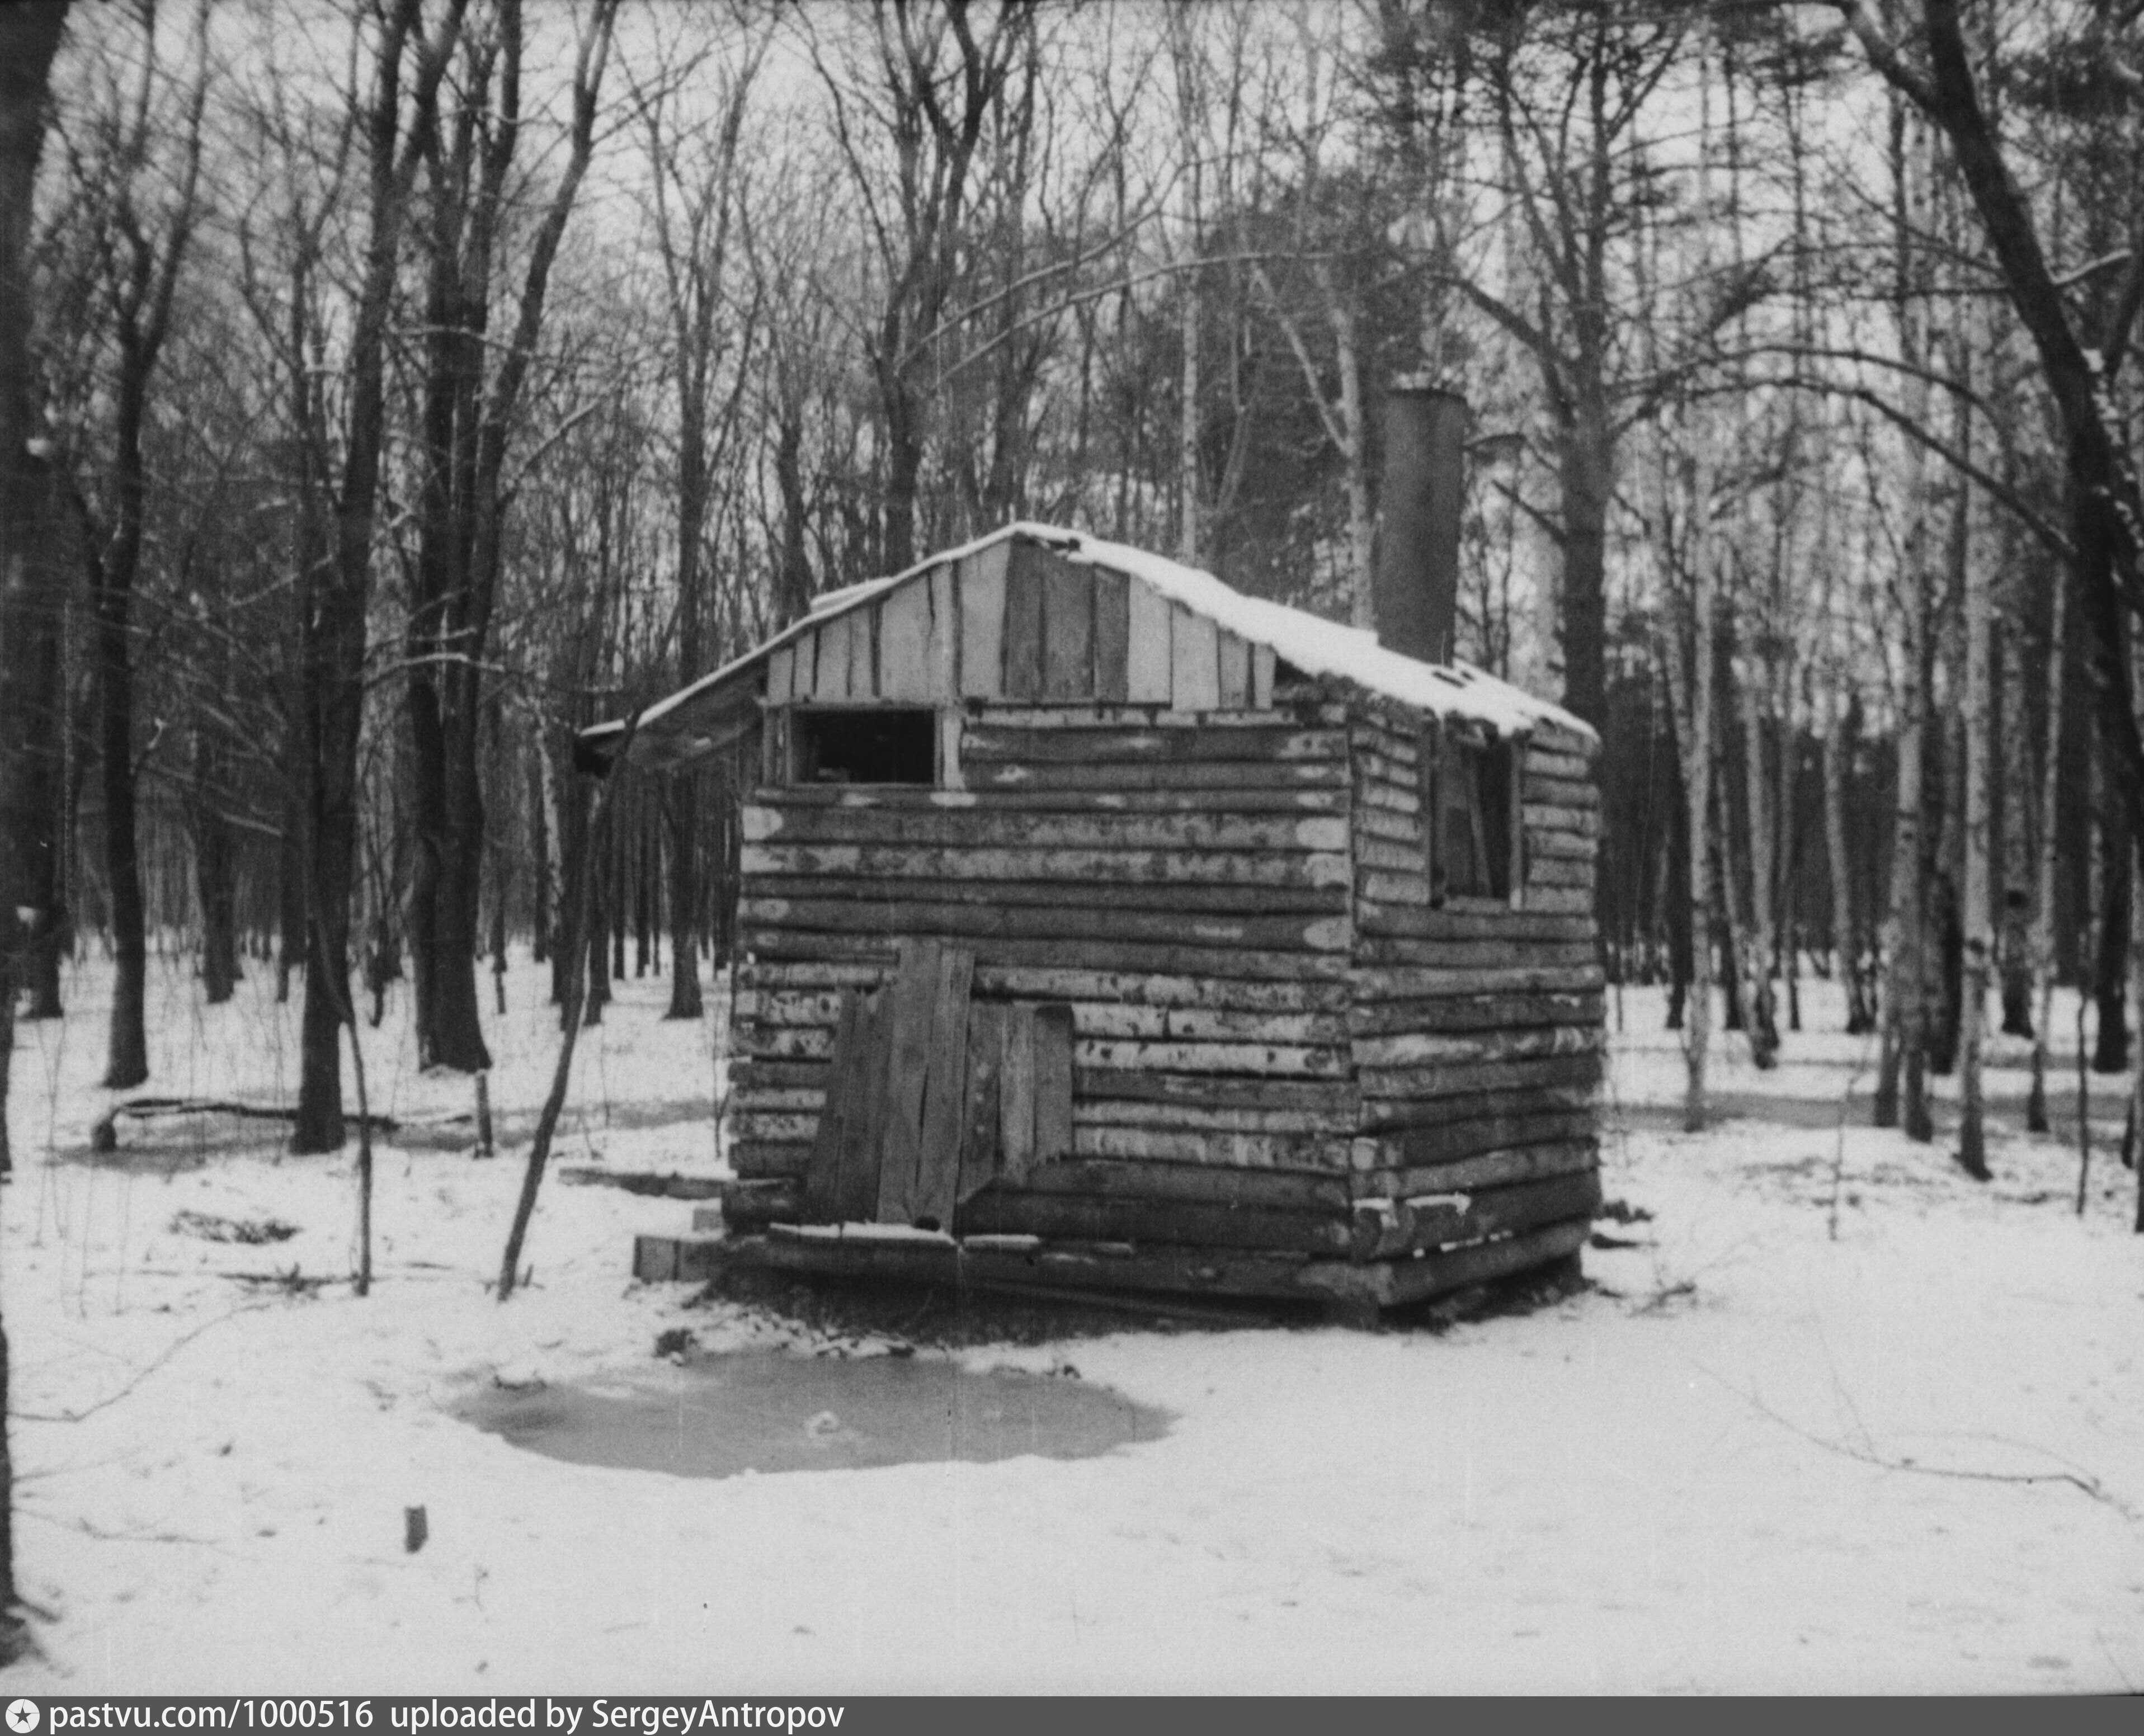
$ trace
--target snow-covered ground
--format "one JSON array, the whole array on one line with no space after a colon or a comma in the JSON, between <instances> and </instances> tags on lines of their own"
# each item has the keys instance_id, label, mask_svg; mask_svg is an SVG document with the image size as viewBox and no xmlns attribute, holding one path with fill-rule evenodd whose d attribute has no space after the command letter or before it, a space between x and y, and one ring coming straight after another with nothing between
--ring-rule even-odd
<instances>
[{"instance_id":1,"label":"snow-covered ground","mask_svg":"<svg viewBox=\"0 0 2144 1736\"><path fill-rule=\"evenodd\" d=\"M2144 1239L2127 1233L2135 1183L2101 1143L2087 1213L2074 1215L2075 1151L2017 1133L2017 1046L1999 1049L1993 1183L1974 1185L1945 1154L1864 1127L1874 1059L1816 984L1783 1069L1759 1077L1733 1038L1715 1079L1736 1117L1698 1138L1674 1132L1681 1064L1655 993L1628 994L1607 1100L1606 1193L1652 1218L1600 1228L1629 1247L1588 1253L1592 1289L1560 1304L1429 1332L1287 1327L1113 1336L962 1353L973 1366L1061 1366L1174 1414L1167 1436L1084 1460L1023 1459L697 1480L558 1463L458 1421L445 1406L492 1378L597 1383L647 1375L657 1334L682 1324L704 1346L811 1346L802 1328L627 1277L633 1233L685 1228L689 1205L550 1178L528 1245L534 1283L502 1307L489 1293L556 1040L536 969L517 970L494 1033L502 1158L473 1162L464 1129L406 1123L467 1107L467 1084L417 1076L404 1000L366 1039L374 1106L406 1122L379 1154L375 1292L353 1297L354 1161L283 1158L272 1123L127 1125L117 1157L91 1160L106 977L95 965L75 977L65 1024L21 1027L11 1111L18 1171L0 1201L0 1276L13 1362L18 1570L42 1654L7 1673L9 1691L682 1692L1042 1689L1323 1690L2135 1689L2144 1683ZM583 1044L558 1165L720 1174L712 1125L718 1028L663 1022L666 984L633 984ZM295 1081L295 1020L257 970L232 1007L206 1013L177 964L151 984L155 1089L285 1100ZM296 1227L262 1245L203 1239L204 1218ZM404 1553L404 1508L422 1504L430 1541Z\"/></svg>"}]
</instances>

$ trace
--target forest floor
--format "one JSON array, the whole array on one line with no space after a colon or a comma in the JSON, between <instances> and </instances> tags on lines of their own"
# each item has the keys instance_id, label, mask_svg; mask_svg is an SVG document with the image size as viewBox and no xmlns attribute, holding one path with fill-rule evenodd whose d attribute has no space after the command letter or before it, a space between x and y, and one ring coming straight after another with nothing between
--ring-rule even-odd
<instances>
[{"instance_id":1,"label":"forest floor","mask_svg":"<svg viewBox=\"0 0 2144 1736\"><path fill-rule=\"evenodd\" d=\"M1991 1183L1970 1182L1947 1152L1866 1127L1874 1049L1844 1036L1826 985L1805 985L1806 1034L1761 1076L1730 1036L1715 1073L1730 1118L1695 1138L1676 1132L1681 1059L1655 991L1625 996L1605 1108L1604 1183L1612 1206L1581 1291L1526 1310L1376 1333L1263 1320L1194 1330L1092 1312L957 1346L628 1278L633 1234L685 1230L690 1204L572 1180L577 1169L717 1177L718 999L702 1024L664 1022L665 980L633 981L582 1045L568 1118L527 1247L534 1283L503 1307L489 1293L557 1037L538 968L523 964L494 1028L501 1158L471 1159L467 1081L419 1077L400 994L365 1039L374 1107L401 1120L378 1151L375 1292L354 1297L355 1160L283 1158L278 1123L211 1118L122 1124L117 1153L92 1154L108 976L100 963L72 975L66 1020L20 1027L11 1114L18 1168L0 1201L0 1273L13 1365L18 1570L39 1653L5 1674L10 1692L816 1693L915 1690L2135 1690L2144 1688L2144 1240L2128 1233L2136 1183L2108 1150L2121 1082L2094 1079L2102 1134L2082 1218L2073 1148L2019 1132L2022 1047L1998 1045ZM455 1408L499 1387L679 1395L697 1372L655 1356L658 1336L683 1331L702 1354L756 1347L801 1359L891 1356L1079 1380L1166 1412L1164 1432L1099 1454L687 1478L546 1457L464 1421ZM264 968L212 1012L176 960L151 981L153 1091L287 1103L295 1084L295 1007L276 1007ZM404 1551L404 1509L423 1505L429 1540Z\"/></svg>"}]
</instances>

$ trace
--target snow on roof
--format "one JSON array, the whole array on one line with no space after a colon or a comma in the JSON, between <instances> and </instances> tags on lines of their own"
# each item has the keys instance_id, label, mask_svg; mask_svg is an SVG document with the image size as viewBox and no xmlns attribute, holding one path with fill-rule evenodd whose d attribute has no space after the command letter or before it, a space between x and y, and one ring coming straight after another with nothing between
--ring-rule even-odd
<instances>
[{"instance_id":1,"label":"snow on roof","mask_svg":"<svg viewBox=\"0 0 2144 1736\"><path fill-rule=\"evenodd\" d=\"M932 569L1014 537L1026 537L1074 563L1104 567L1138 578L1169 599L1248 641L1270 647L1279 657L1310 676L1337 678L1437 717L1457 717L1489 723L1502 733L1518 733L1546 724L1597 742L1595 731L1573 713L1466 663L1433 665L1382 647L1372 632L1326 620L1303 610L1239 593L1212 574L1144 550L1057 527L1021 521L925 559L901 573L822 593L798 621L744 655L644 709L639 724L644 730L702 694L719 688L786 643ZM597 725L586 737L617 733L623 724Z\"/></svg>"}]
</instances>

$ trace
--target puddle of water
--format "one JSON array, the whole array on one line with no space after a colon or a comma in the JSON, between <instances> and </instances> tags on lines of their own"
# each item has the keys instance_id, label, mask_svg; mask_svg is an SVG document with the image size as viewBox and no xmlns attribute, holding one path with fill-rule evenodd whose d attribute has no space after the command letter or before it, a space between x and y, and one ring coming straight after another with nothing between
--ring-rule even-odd
<instances>
[{"instance_id":1,"label":"puddle of water","mask_svg":"<svg viewBox=\"0 0 2144 1736\"><path fill-rule=\"evenodd\" d=\"M822 1359L752 1352L708 1355L636 1380L628 1391L598 1392L561 1386L524 1392L489 1388L457 1406L457 1414L514 1445L566 1461L702 1477L954 1461L985 1462L1029 1454L1068 1460L1097 1456L1123 1444L1161 1438L1167 1415L1078 1380L1002 1371L974 1374L948 1362L918 1358Z\"/></svg>"}]
</instances>

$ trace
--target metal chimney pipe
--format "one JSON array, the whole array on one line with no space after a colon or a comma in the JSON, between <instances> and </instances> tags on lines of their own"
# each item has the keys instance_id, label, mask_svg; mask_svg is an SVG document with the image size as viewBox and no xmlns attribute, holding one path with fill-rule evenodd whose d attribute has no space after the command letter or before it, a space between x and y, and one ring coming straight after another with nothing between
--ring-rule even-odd
<instances>
[{"instance_id":1,"label":"metal chimney pipe","mask_svg":"<svg viewBox=\"0 0 2144 1736\"><path fill-rule=\"evenodd\" d=\"M1468 407L1462 395L1436 388L1394 384L1385 399L1385 456L1372 593L1377 634L1384 647L1422 661L1447 663L1452 657Z\"/></svg>"}]
</instances>

